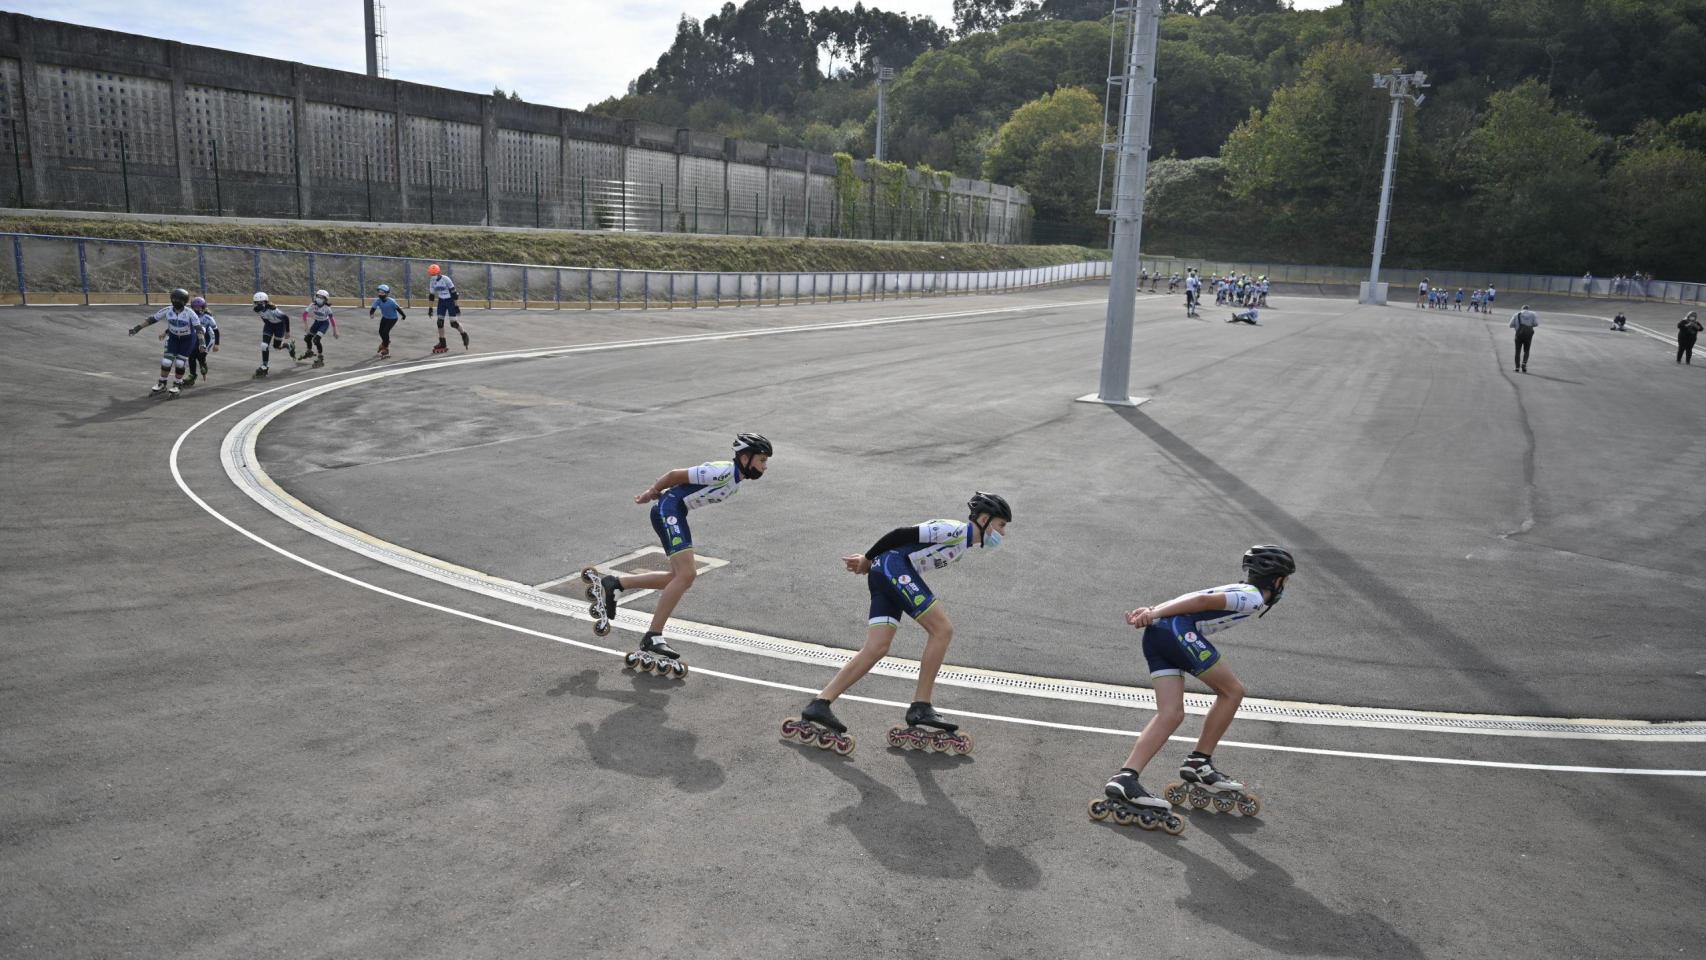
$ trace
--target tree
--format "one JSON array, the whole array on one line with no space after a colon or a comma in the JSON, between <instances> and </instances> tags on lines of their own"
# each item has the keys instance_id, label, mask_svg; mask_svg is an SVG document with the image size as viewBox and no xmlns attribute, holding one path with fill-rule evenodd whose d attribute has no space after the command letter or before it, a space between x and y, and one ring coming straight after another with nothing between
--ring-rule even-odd
<instances>
[{"instance_id":1,"label":"tree","mask_svg":"<svg viewBox=\"0 0 1706 960\"><path fill-rule=\"evenodd\" d=\"M1230 135L1222 151L1231 192L1263 211L1262 226L1273 242L1316 257L1349 257L1360 245L1361 229L1356 230L1357 242L1348 242L1345 227L1373 223L1384 155L1388 99L1370 87L1370 75L1395 67L1394 58L1385 50L1346 40L1336 40L1320 48L1305 62L1298 80L1276 91L1266 111L1256 111Z\"/></svg>"},{"instance_id":2,"label":"tree","mask_svg":"<svg viewBox=\"0 0 1706 960\"><path fill-rule=\"evenodd\" d=\"M1100 100L1083 87L1067 87L1020 106L998 130L982 167L985 179L1021 186L1030 195L1037 222L1054 225L1065 234L1096 235L1101 231L1094 213L1102 143L1105 139Z\"/></svg>"},{"instance_id":3,"label":"tree","mask_svg":"<svg viewBox=\"0 0 1706 960\"><path fill-rule=\"evenodd\" d=\"M1489 249L1498 251L1502 264L1488 266L1497 270L1513 267L1576 274L1595 260L1601 203L1599 156L1603 143L1584 117L1559 109L1539 80L1531 79L1510 90L1498 92L1489 98L1486 118L1471 140L1471 169L1474 185L1472 204L1487 235Z\"/></svg>"},{"instance_id":4,"label":"tree","mask_svg":"<svg viewBox=\"0 0 1706 960\"><path fill-rule=\"evenodd\" d=\"M1619 160L1609 180L1613 230L1613 249L1617 258L1615 269L1625 272L1639 270L1660 276L1687 279L1706 277L1706 247L1699 242L1699 230L1706 217L1706 152L1689 148L1668 138L1633 149Z\"/></svg>"}]
</instances>

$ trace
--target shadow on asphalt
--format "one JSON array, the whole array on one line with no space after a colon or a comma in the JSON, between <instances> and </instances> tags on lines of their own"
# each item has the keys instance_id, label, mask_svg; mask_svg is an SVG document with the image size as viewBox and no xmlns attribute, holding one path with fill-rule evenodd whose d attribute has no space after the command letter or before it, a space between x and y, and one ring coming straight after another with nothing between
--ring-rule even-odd
<instances>
[{"instance_id":1,"label":"shadow on asphalt","mask_svg":"<svg viewBox=\"0 0 1706 960\"><path fill-rule=\"evenodd\" d=\"M1041 869L1018 848L986 843L974 819L961 811L935 779L949 758L912 752L902 754L917 780L924 802L910 801L845 758L826 751L811 749L800 754L858 790L858 803L833 812L825 822L846 827L876 862L891 872L934 878L969 878L980 869L1000 886L1012 889L1034 889L1041 883Z\"/></svg>"},{"instance_id":2,"label":"shadow on asphalt","mask_svg":"<svg viewBox=\"0 0 1706 960\"><path fill-rule=\"evenodd\" d=\"M667 726L665 711L671 692L680 682L624 671L629 689L602 689L599 685L600 671L588 669L564 679L546 691L547 696L606 700L627 705L596 724L582 722L575 726L592 761L601 768L648 779L669 779L677 789L692 794L718 789L725 781L724 771L717 762L696 755L698 736L690 731Z\"/></svg>"},{"instance_id":3,"label":"shadow on asphalt","mask_svg":"<svg viewBox=\"0 0 1706 960\"><path fill-rule=\"evenodd\" d=\"M1241 504L1277 534L1281 543L1299 557L1299 583L1306 583L1312 570L1321 569L1340 580L1374 607L1409 628L1399 634L1443 665L1456 664L1455 675L1465 682L1478 685L1509 706L1510 713L1551 716L1559 713L1545 697L1511 679L1509 670L1484 654L1482 645L1460 635L1401 592L1389 586L1363 564L1326 541L1310 527L1199 450L1136 408L1112 407L1115 412L1167 454L1231 500Z\"/></svg>"},{"instance_id":4,"label":"shadow on asphalt","mask_svg":"<svg viewBox=\"0 0 1706 960\"><path fill-rule=\"evenodd\" d=\"M1313 956L1375 957L1391 960L1425 957L1421 949L1384 919L1368 912L1340 913L1297 885L1292 873L1250 849L1237 835L1260 829L1260 821L1210 815L1214 822L1206 829L1199 829L1206 817L1199 815L1181 839L1132 827L1118 828L1184 866L1188 892L1175 903L1204 922L1278 953ZM1191 848L1198 835L1210 837L1228 850L1249 873L1239 877Z\"/></svg>"}]
</instances>

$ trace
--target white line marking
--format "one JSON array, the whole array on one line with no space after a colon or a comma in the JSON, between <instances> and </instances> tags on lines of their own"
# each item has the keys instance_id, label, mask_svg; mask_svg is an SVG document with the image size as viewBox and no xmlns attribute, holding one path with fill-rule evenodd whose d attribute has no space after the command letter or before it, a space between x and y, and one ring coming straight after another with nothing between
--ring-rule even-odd
<instances>
[{"instance_id":1,"label":"white line marking","mask_svg":"<svg viewBox=\"0 0 1706 960\"><path fill-rule=\"evenodd\" d=\"M306 383L343 378L343 374L332 374L263 390L233 401L203 416L180 434L169 452L170 472L182 492L212 517L252 542L306 567L359 588L431 610L497 628L613 656L623 656L624 652L502 621L394 591L337 571L301 556L250 531L219 512L189 486L178 464L184 442L199 428L228 411L247 402ZM1575 773L1593 773L1706 778L1706 770L1598 767L1523 763L1377 753L1227 741L1225 747L1401 762ZM1133 737L1134 731L949 709L950 714L1058 730ZM742 683L809 694L817 692L810 688L697 667L694 673ZM890 707L908 706L899 702L848 694L844 699ZM472 357L440 362L421 361L406 365L412 367L450 365L479 359ZM808 327L770 328L767 332L846 326L837 324ZM503 356L549 355L552 351L513 351ZM683 338L661 338L655 341L625 341L632 344L680 342ZM731 335L701 335L686 339L724 339ZM350 383L374 378L369 375L341 379ZM1192 742L1190 737L1174 736L1173 741ZM617 344L596 344L583 346L611 348ZM904 318L892 318L875 322L904 322ZM383 373L399 373L405 368L397 367ZM851 325L874 325L870 322L853 321ZM936 319L940 316L923 316L912 319ZM971 314L1012 311L972 311ZM500 354L480 355L494 359Z\"/></svg>"}]
</instances>

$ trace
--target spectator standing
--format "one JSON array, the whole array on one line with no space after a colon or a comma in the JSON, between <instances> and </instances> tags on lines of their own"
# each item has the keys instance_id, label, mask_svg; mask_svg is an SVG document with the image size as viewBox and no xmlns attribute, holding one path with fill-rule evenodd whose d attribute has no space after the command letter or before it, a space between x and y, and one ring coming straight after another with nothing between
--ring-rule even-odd
<instances>
[{"instance_id":1,"label":"spectator standing","mask_svg":"<svg viewBox=\"0 0 1706 960\"><path fill-rule=\"evenodd\" d=\"M1692 351L1698 336L1703 328L1696 311L1690 311L1678 325L1678 345L1677 362L1691 365Z\"/></svg>"},{"instance_id":2,"label":"spectator standing","mask_svg":"<svg viewBox=\"0 0 1706 960\"><path fill-rule=\"evenodd\" d=\"M1510 327L1515 330L1515 349L1514 370L1525 373L1534 332L1538 324L1538 318L1531 310L1528 304L1524 304L1522 308L1511 317Z\"/></svg>"}]
</instances>

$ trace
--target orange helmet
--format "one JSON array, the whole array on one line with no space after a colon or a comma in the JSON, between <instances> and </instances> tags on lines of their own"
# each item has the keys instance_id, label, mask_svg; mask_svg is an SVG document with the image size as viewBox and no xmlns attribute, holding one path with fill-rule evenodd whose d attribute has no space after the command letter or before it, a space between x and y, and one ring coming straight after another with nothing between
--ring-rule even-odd
<instances>
[{"instance_id":1,"label":"orange helmet","mask_svg":"<svg viewBox=\"0 0 1706 960\"><path fill-rule=\"evenodd\" d=\"M441 272L441 267L435 263L428 266L427 270L428 276L438 276Z\"/></svg>"}]
</instances>

